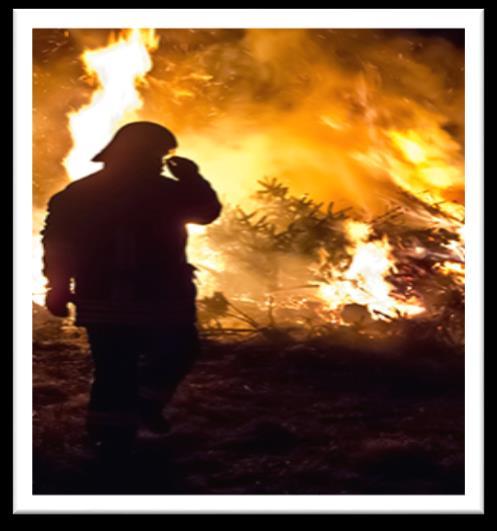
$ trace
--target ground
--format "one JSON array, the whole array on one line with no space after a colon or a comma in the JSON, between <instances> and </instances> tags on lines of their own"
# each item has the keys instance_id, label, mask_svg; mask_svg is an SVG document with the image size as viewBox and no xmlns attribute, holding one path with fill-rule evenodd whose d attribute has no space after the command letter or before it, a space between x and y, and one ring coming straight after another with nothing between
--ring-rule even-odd
<instances>
[{"instance_id":1,"label":"ground","mask_svg":"<svg viewBox=\"0 0 497 531\"><path fill-rule=\"evenodd\" d=\"M134 454L116 466L98 462L83 430L92 368L83 331L49 318L39 307L35 309L35 328L33 353L34 387L33 493L38 494L378 494L463 494L464 488L464 366L462 353L416 341L406 341L393 348L365 348L328 338L295 343L283 338L258 337L246 342L222 342L204 339L201 359L179 389L167 412L173 426L168 436L153 437L143 432Z\"/></svg>"}]
</instances>

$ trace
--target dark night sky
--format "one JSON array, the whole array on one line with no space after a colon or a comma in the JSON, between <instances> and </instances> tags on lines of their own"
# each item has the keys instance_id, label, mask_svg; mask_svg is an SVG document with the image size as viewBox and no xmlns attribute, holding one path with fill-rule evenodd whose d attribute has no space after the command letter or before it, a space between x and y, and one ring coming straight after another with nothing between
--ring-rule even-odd
<instances>
[{"instance_id":1,"label":"dark night sky","mask_svg":"<svg viewBox=\"0 0 497 531\"><path fill-rule=\"evenodd\" d=\"M400 30L408 33L412 33L414 32L423 36L427 36L440 37L448 40L460 48L464 48L465 42L465 33L464 29L433 29L428 29L406 30Z\"/></svg>"}]
</instances>

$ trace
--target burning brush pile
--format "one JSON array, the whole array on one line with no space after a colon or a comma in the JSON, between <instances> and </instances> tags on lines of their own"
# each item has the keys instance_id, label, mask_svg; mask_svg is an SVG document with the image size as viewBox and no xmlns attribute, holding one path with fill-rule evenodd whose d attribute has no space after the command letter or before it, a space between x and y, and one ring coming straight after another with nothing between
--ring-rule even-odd
<instances>
[{"instance_id":1,"label":"burning brush pile","mask_svg":"<svg viewBox=\"0 0 497 531\"><path fill-rule=\"evenodd\" d=\"M198 267L197 275L201 296L199 303L201 325L204 331L214 335L262 333L270 337L283 333L304 337L329 335L341 328L370 338L404 334L409 330L419 336L438 338L456 347L464 343L464 259L459 232L448 228L458 223L436 206L429 208L406 194L405 201L413 203L439 223L421 227L409 221L411 212L399 204L381 215L367 220L351 208L335 210L333 203L323 205L306 196L293 196L288 188L274 178L259 181L259 189L253 197L258 209L246 211L241 207L228 207L220 221L202 231L193 233L193 261Z\"/></svg>"},{"instance_id":2,"label":"burning brush pile","mask_svg":"<svg viewBox=\"0 0 497 531\"><path fill-rule=\"evenodd\" d=\"M33 244L34 260L41 261L39 231L47 198L66 183L100 169L91 159L123 124L140 119L161 122L175 132L181 142L178 154L195 159L226 205L220 219L208 227L190 226L189 259L197 268L200 325L205 334L216 338L258 336L300 339L343 334L367 340L424 336L458 348L464 345L464 54L460 47L437 35L388 30L132 30L110 33L104 30L40 30L35 32L34 83L34 183L35 215ZM35 303L43 300L44 280L38 267L33 278Z\"/></svg>"}]
</instances>

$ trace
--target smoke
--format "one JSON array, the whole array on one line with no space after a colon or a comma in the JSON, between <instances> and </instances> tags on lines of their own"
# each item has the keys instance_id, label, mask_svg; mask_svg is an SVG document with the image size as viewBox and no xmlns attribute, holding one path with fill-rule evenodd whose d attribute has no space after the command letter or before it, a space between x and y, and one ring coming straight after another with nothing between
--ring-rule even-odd
<instances>
[{"instance_id":1,"label":"smoke","mask_svg":"<svg viewBox=\"0 0 497 531\"><path fill-rule=\"evenodd\" d=\"M154 67L140 91L144 101L141 118L162 122L176 133L180 142L179 154L194 158L225 200L234 203L247 201L261 177L275 177L288 183L295 193L305 193L324 201L334 200L338 206L354 206L370 213L381 211L398 190L389 168L371 164L371 154L393 150L386 133L392 130L414 131L437 139L442 145L444 164L457 169L452 183L444 188L450 198L462 199L464 183L461 179L464 132L464 92L463 51L446 39L393 30L280 30L253 29L249 30L157 30L161 40L159 48L153 55ZM86 78L78 59L82 49L105 45L110 34L107 30L35 30L35 62L34 79L35 113L34 155L35 201L39 206L66 180L60 163L70 148L66 114L88 100L93 88Z\"/></svg>"},{"instance_id":2,"label":"smoke","mask_svg":"<svg viewBox=\"0 0 497 531\"><path fill-rule=\"evenodd\" d=\"M411 130L439 139L446 165L462 169L462 146L464 131L463 52L445 40L418 36L415 40L394 32L361 30L245 30L228 39L224 32L209 39L201 32L177 33L177 40L164 41L156 57L148 88L144 89L144 115L151 119L160 118L179 134L181 151L199 160L205 174L231 202L243 201L253 191L256 181L264 176L276 177L287 182L296 193L306 193L325 201L334 200L341 206L353 205L371 212L380 211L396 189L386 168L378 168L361 161L361 154L392 150L385 132L392 130ZM451 188L452 196L461 197L463 184L458 180L455 193Z\"/></svg>"}]
</instances>

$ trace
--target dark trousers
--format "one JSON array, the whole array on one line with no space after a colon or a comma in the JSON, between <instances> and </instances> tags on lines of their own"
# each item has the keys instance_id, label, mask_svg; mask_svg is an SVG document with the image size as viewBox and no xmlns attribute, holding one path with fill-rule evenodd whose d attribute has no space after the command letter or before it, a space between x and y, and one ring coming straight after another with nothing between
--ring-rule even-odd
<instances>
[{"instance_id":1,"label":"dark trousers","mask_svg":"<svg viewBox=\"0 0 497 531\"><path fill-rule=\"evenodd\" d=\"M88 431L93 440L126 444L134 440L141 418L160 413L173 394L178 385L190 370L199 352L198 334L195 326L191 325L167 329L152 327L143 327L104 325L86 326L94 364L94 379L91 390L88 419Z\"/></svg>"}]
</instances>

